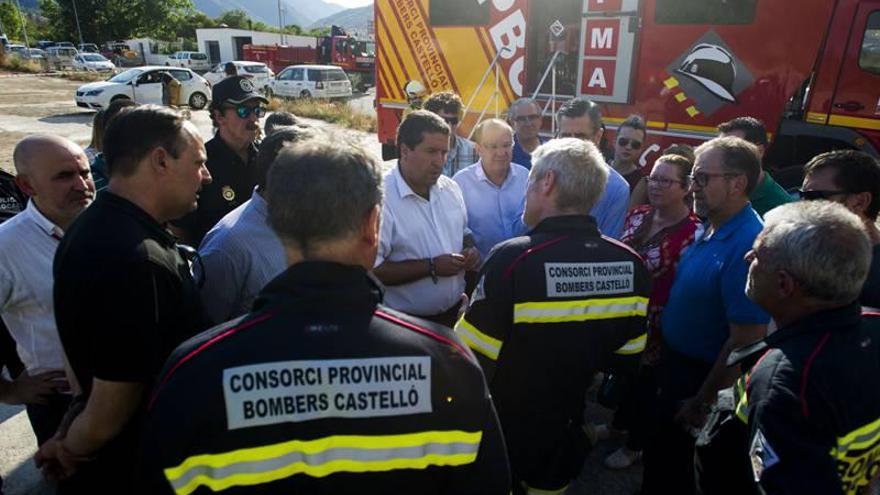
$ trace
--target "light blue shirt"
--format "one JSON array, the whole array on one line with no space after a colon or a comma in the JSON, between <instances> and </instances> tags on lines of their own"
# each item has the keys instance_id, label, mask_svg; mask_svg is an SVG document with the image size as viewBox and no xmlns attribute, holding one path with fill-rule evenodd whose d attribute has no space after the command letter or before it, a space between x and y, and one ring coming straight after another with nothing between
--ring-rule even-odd
<instances>
[{"instance_id":1,"label":"light blue shirt","mask_svg":"<svg viewBox=\"0 0 880 495\"><path fill-rule=\"evenodd\" d=\"M521 165L511 163L509 173L500 187L491 182L485 174L481 160L457 173L453 179L459 186L463 194L468 216L468 228L472 233L482 260L486 259L491 248L496 244L505 240L522 235L527 229L522 222L529 171Z\"/></svg>"},{"instance_id":2,"label":"light blue shirt","mask_svg":"<svg viewBox=\"0 0 880 495\"><path fill-rule=\"evenodd\" d=\"M199 249L201 263L193 263L193 269L196 280L204 279L201 295L204 306L210 317L218 324L248 312L257 296L266 284L287 268L287 259L280 239L268 223L266 201L255 191L249 200L228 213L206 234Z\"/></svg>"},{"instance_id":3,"label":"light blue shirt","mask_svg":"<svg viewBox=\"0 0 880 495\"><path fill-rule=\"evenodd\" d=\"M626 180L616 171L608 165L609 176L605 190L590 214L596 219L600 232L604 235L616 239L621 237L630 199L630 187Z\"/></svg>"}]
</instances>

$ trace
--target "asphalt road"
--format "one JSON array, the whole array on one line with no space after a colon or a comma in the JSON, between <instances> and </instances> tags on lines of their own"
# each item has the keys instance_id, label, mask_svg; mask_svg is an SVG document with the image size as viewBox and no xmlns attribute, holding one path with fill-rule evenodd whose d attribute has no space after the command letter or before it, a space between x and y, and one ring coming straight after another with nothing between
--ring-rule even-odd
<instances>
[{"instance_id":1,"label":"asphalt road","mask_svg":"<svg viewBox=\"0 0 880 495\"><path fill-rule=\"evenodd\" d=\"M67 137L85 146L89 141L91 134L91 122L94 112L77 108L73 100L73 92L81 84L58 78L27 75L12 75L0 72L0 167L12 171L12 149L19 140L32 133L51 133ZM31 459L37 447L23 408L0 405L0 473L4 480L5 495L41 495L54 493L51 487L42 480ZM604 494L613 495L632 495L637 491L641 474L640 465L618 472L612 472L602 466L601 459L619 446L620 440L603 443L595 448L586 463L580 477L572 483L568 495ZM191 119L206 140L212 136L212 127L207 111L192 111ZM381 157L381 147L375 134L341 130L362 143ZM354 99L350 102L354 111L368 113L372 111L373 90ZM595 406L589 406L587 417L601 423L609 420L609 412ZM308 120L312 125L332 127L322 122Z\"/></svg>"}]
</instances>

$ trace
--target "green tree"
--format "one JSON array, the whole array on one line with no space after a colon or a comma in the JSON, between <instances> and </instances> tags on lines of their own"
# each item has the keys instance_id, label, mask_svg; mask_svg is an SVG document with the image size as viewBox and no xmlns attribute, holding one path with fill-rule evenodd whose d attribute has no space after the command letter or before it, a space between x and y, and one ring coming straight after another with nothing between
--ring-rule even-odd
<instances>
[{"instance_id":1,"label":"green tree","mask_svg":"<svg viewBox=\"0 0 880 495\"><path fill-rule=\"evenodd\" d=\"M154 36L171 31L169 23L175 23L193 9L190 0L38 0L42 15L47 19L49 33L57 40L78 40L73 1L75 1L84 41L100 43L105 41L143 36Z\"/></svg>"},{"instance_id":2,"label":"green tree","mask_svg":"<svg viewBox=\"0 0 880 495\"><path fill-rule=\"evenodd\" d=\"M230 28L249 29L249 23L251 20L248 14L244 10L238 9L233 9L222 13L219 17L215 18L216 25L225 24Z\"/></svg>"},{"instance_id":3,"label":"green tree","mask_svg":"<svg viewBox=\"0 0 880 495\"><path fill-rule=\"evenodd\" d=\"M22 27L22 18L18 9L12 2L5 2L0 4L0 24L2 24L4 32L10 40L23 41L24 39Z\"/></svg>"},{"instance_id":4,"label":"green tree","mask_svg":"<svg viewBox=\"0 0 880 495\"><path fill-rule=\"evenodd\" d=\"M300 26L295 24L291 24L284 27L284 29L285 33L295 35L300 35L303 31L303 30Z\"/></svg>"}]
</instances>

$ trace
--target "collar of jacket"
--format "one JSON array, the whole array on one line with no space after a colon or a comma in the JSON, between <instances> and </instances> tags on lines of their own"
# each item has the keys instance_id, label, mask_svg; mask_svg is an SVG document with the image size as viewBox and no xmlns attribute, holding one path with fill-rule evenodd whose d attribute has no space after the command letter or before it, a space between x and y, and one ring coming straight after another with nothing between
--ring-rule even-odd
<instances>
[{"instance_id":1,"label":"collar of jacket","mask_svg":"<svg viewBox=\"0 0 880 495\"><path fill-rule=\"evenodd\" d=\"M383 290L381 284L364 267L324 261L304 261L291 266L267 284L254 304L254 310L260 309L274 299L281 298L288 300L293 297L294 304L300 307L312 307L316 304L331 304L340 309L364 305L374 308L383 300Z\"/></svg>"},{"instance_id":2,"label":"collar of jacket","mask_svg":"<svg viewBox=\"0 0 880 495\"><path fill-rule=\"evenodd\" d=\"M582 232L596 236L600 235L596 221L591 215L563 215L546 218L540 222L530 231L530 235L543 233L558 232L568 232L577 231Z\"/></svg>"}]
</instances>

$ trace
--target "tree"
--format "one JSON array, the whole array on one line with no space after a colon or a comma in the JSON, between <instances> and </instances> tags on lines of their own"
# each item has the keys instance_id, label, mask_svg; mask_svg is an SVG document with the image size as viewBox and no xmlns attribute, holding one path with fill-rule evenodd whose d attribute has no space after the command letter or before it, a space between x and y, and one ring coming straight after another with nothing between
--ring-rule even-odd
<instances>
[{"instance_id":1,"label":"tree","mask_svg":"<svg viewBox=\"0 0 880 495\"><path fill-rule=\"evenodd\" d=\"M168 23L174 24L192 10L191 0L38 0L42 14L47 20L50 34L57 40L74 40L78 39L73 3L75 1L84 40L99 43L110 40L130 38L140 36L152 36L171 31Z\"/></svg>"},{"instance_id":2,"label":"tree","mask_svg":"<svg viewBox=\"0 0 880 495\"><path fill-rule=\"evenodd\" d=\"M285 34L299 35L303 32L302 28L299 25L293 24L284 27Z\"/></svg>"},{"instance_id":3,"label":"tree","mask_svg":"<svg viewBox=\"0 0 880 495\"><path fill-rule=\"evenodd\" d=\"M24 39L22 27L22 18L18 9L12 2L5 2L0 4L0 25L2 25L6 35L10 40L23 41Z\"/></svg>"},{"instance_id":4,"label":"tree","mask_svg":"<svg viewBox=\"0 0 880 495\"><path fill-rule=\"evenodd\" d=\"M233 9L222 13L219 17L215 18L215 21L218 26L221 24L225 24L230 28L249 29L249 27L251 20L249 16L244 10L238 9Z\"/></svg>"}]
</instances>

